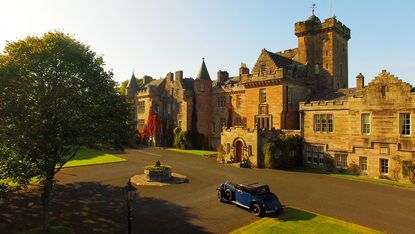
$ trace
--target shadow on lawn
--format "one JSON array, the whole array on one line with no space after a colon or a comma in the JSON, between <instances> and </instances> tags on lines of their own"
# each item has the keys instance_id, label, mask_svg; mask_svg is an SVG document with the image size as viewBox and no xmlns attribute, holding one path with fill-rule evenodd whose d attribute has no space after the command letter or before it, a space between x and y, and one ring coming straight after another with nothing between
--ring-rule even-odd
<instances>
[{"instance_id":1,"label":"shadow on lawn","mask_svg":"<svg viewBox=\"0 0 415 234\"><path fill-rule=\"evenodd\" d=\"M123 200L122 187L118 187L96 183L78 183L66 185L58 185L54 194L52 202L51 225L63 225L69 227L76 233L126 233L127 221L126 213L127 214L125 201ZM133 206L133 219L132 227L133 233L207 233L203 228L193 225L188 221L198 217L189 213L188 209L166 201L152 198L138 197ZM17 194L15 194L2 204L0 204L0 233L14 233L40 226L41 222L39 193L35 191Z\"/></svg>"},{"instance_id":2,"label":"shadow on lawn","mask_svg":"<svg viewBox=\"0 0 415 234\"><path fill-rule=\"evenodd\" d=\"M290 207L286 207L282 213L276 217L278 220L283 221L293 221L308 220L312 219L318 215L316 215L314 214L306 211L297 209Z\"/></svg>"}]
</instances>

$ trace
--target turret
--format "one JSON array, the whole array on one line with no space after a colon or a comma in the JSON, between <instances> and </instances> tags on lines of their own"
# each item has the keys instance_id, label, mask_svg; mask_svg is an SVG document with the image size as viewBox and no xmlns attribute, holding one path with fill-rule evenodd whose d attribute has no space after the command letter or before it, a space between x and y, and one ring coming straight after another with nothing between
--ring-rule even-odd
<instances>
[{"instance_id":1,"label":"turret","mask_svg":"<svg viewBox=\"0 0 415 234\"><path fill-rule=\"evenodd\" d=\"M128 98L134 98L139 88L139 84L138 84L135 76L133 71L133 73L132 76L129 81L127 85L126 94Z\"/></svg>"}]
</instances>

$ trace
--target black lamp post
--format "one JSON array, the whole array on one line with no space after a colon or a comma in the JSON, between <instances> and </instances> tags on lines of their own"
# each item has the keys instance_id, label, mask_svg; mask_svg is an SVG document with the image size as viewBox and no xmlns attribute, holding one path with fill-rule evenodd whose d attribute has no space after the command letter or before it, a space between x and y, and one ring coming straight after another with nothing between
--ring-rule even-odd
<instances>
[{"instance_id":1,"label":"black lamp post","mask_svg":"<svg viewBox=\"0 0 415 234\"><path fill-rule=\"evenodd\" d=\"M131 184L131 180L130 178L127 184L124 189L124 197L127 204L128 214L127 212L128 226L128 234L131 234L131 222L132 218L131 213L131 204L134 200L136 196L136 191L137 189Z\"/></svg>"}]
</instances>

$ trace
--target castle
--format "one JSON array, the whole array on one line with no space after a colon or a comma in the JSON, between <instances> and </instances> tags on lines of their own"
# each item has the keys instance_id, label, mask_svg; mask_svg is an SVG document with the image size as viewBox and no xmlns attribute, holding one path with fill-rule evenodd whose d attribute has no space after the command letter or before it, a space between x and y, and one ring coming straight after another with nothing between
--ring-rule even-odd
<instances>
[{"instance_id":1,"label":"castle","mask_svg":"<svg viewBox=\"0 0 415 234\"><path fill-rule=\"evenodd\" d=\"M415 105L414 91L410 85L401 82L385 71L365 88L362 74L357 77L358 88L348 90L348 41L351 35L350 29L333 16L321 22L314 14L308 18L295 24L295 34L298 40L298 47L280 52L273 52L262 49L252 71L242 62L237 76L231 76L225 71L218 71L216 80L211 79L204 58L196 79L183 77L183 72L168 73L164 79L154 80L150 77L144 77L143 86L138 85L134 73L127 87L127 95L135 104L138 131L142 131L152 125L152 144L163 146L166 142L166 132L173 126L178 126L184 131L188 131L195 127L203 136L203 148L215 148L220 144L224 145L226 155L232 152L236 161L247 159L255 164L259 153L261 131L281 130L297 132L304 140L304 162L314 166L327 166L328 161L337 167L347 169L353 163L360 168L367 168L363 172L377 176L380 172L384 174L384 163L388 166L392 156L401 155L404 161L415 157L414 135L410 133ZM151 116L156 117L158 125L148 122ZM395 98L399 99L399 106L390 104ZM383 159L389 160L387 164ZM196 122L192 124L194 117Z\"/></svg>"}]
</instances>

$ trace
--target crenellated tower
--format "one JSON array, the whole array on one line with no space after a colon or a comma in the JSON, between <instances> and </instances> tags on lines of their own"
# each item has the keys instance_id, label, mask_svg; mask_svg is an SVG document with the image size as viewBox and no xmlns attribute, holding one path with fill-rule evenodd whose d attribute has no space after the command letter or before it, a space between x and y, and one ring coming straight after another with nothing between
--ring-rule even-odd
<instances>
[{"instance_id":1,"label":"crenellated tower","mask_svg":"<svg viewBox=\"0 0 415 234\"><path fill-rule=\"evenodd\" d=\"M313 14L307 20L298 22L295 25L295 34L298 38L298 61L304 64L308 64L312 68L312 72L315 77L323 79L323 83L325 87L335 89L348 87L348 41L351 35L350 29L334 17L328 18L322 23L318 17Z\"/></svg>"}]
</instances>

